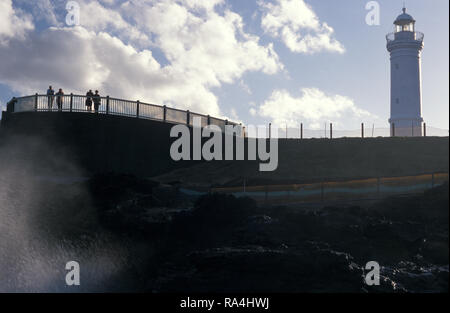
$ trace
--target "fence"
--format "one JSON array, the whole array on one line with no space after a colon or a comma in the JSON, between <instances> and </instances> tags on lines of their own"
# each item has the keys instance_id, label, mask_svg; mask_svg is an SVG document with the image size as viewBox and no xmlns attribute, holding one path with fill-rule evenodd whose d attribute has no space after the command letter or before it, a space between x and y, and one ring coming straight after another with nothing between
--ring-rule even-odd
<instances>
[{"instance_id":1,"label":"fence","mask_svg":"<svg viewBox=\"0 0 450 313\"><path fill-rule=\"evenodd\" d=\"M216 125L224 132L226 125L238 126L241 135L249 137L266 138L282 138L295 139L318 138L335 138L352 137L356 138L402 136L449 136L449 130L429 127L424 122L422 126L400 127L393 125L389 128L371 127L367 127L363 122L360 129L352 130L335 130L332 123L324 125L323 129L305 129L301 122L297 128L274 128L270 123L266 126L255 128L247 127L229 121L201 114L138 101L133 101L114 98L108 96L100 98L99 114L107 114L141 118L162 121L177 124L185 124L192 125L195 117L199 117L201 126ZM61 96L61 104L59 109L57 104L58 96L51 97L35 94L37 95L14 98L14 105L7 110L11 112L44 111L83 112L92 113L85 104L87 96L73 94Z\"/></svg>"},{"instance_id":2,"label":"fence","mask_svg":"<svg viewBox=\"0 0 450 313\"><path fill-rule=\"evenodd\" d=\"M351 138L365 138L405 136L413 137L432 136L444 137L449 136L449 130L429 126L424 122L421 128L416 126L408 127L399 127L394 124L390 127L375 127L375 125L368 127L362 122L360 129L348 130L335 130L332 123L324 125L323 129L306 129L301 122L298 127L286 127L276 128L269 124L263 127L257 128L259 129L245 130L249 137L278 138L296 139L315 138L327 138L331 139L336 138L342 138L346 137Z\"/></svg>"},{"instance_id":3,"label":"fence","mask_svg":"<svg viewBox=\"0 0 450 313\"><path fill-rule=\"evenodd\" d=\"M259 202L271 204L282 204L308 202L316 202L346 200L356 200L375 199L386 196L393 195L408 194L422 192L428 189L442 184L448 181L448 173L433 173L413 176L373 178L343 181L333 181L313 183L281 185L245 186L245 182L242 186L232 187L226 187L212 188L212 192L232 194L238 197L247 196L252 198Z\"/></svg>"},{"instance_id":4,"label":"fence","mask_svg":"<svg viewBox=\"0 0 450 313\"><path fill-rule=\"evenodd\" d=\"M200 119L201 128L207 125L215 125L225 132L225 125L239 126L242 134L242 125L225 120L196 113L138 101L133 101L114 98L108 96L106 97L100 97L100 104L98 110L98 114L106 114L123 116L154 120L177 124L183 124L192 125L196 116ZM8 111L13 113L18 112L74 112L97 113L90 108L86 104L87 97L83 95L76 95L72 94L68 95L50 97L46 95L37 95L14 98L8 106Z\"/></svg>"}]
</instances>

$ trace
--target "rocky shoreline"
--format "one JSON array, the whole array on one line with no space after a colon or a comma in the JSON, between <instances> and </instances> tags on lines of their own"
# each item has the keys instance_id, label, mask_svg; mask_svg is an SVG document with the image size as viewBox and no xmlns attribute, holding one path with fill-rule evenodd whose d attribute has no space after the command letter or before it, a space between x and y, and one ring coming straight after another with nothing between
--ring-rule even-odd
<instances>
[{"instance_id":1,"label":"rocky shoreline","mask_svg":"<svg viewBox=\"0 0 450 313\"><path fill-rule=\"evenodd\" d=\"M156 293L175 292L333 292L345 293L376 292L448 292L448 183L418 195L387 198L368 207L349 206L335 207L260 207L250 198L237 198L228 195L212 194L196 197L183 194L178 186L162 185L156 182L127 175L106 174L96 176L87 181L63 185L56 183L40 184L39 189L13 182L0 201L14 205L10 209L16 212L34 212L22 221L33 236L14 238L17 243L13 252L3 241L0 249L3 255L9 255L0 262L4 271L9 270L8 282L0 280L2 288L9 291L65 291L61 282L64 276L64 268L53 269L68 258L77 259L85 273L80 291L152 292ZM376 260L381 266L381 286L368 286L364 283L365 263ZM17 282L17 274L31 272L37 259L49 283L43 286L31 278L27 283ZM28 195L22 199L10 200L16 188L22 188ZM16 227L10 224L1 225L3 231L11 230L11 238Z\"/></svg>"}]
</instances>

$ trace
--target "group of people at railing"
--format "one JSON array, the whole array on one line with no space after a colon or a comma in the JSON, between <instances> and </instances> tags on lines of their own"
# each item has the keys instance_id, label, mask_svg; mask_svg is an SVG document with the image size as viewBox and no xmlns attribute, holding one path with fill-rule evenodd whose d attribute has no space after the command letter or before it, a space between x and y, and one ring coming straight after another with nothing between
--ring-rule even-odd
<instances>
[{"instance_id":1,"label":"group of people at railing","mask_svg":"<svg viewBox=\"0 0 450 313\"><path fill-rule=\"evenodd\" d=\"M87 110L88 111L92 111L92 105L94 105L94 109L95 113L98 113L100 105L101 105L101 97L97 89L94 94L90 89L86 94L86 98L85 103Z\"/></svg>"},{"instance_id":2,"label":"group of people at railing","mask_svg":"<svg viewBox=\"0 0 450 313\"><path fill-rule=\"evenodd\" d=\"M47 91L48 102L48 106L49 110L52 110L55 97L56 94L56 97L56 101L59 112L60 111L62 110L63 100L64 93L61 87L55 95L55 92L52 87L53 86L49 86L49 88Z\"/></svg>"},{"instance_id":3,"label":"group of people at railing","mask_svg":"<svg viewBox=\"0 0 450 313\"><path fill-rule=\"evenodd\" d=\"M53 104L56 96L56 102L58 109L58 111L62 111L64 93L61 87L56 94L51 85L46 93L48 100L48 109L51 110L53 109ZM92 111L92 106L94 106L95 113L98 113L101 102L101 97L97 89L94 94L91 89L86 93L86 97L85 104L88 111Z\"/></svg>"}]
</instances>

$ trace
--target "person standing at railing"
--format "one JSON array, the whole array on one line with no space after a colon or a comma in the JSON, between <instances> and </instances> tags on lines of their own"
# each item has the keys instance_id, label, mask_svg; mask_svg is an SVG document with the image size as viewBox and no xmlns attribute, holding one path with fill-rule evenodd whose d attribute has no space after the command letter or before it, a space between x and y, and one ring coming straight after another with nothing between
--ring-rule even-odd
<instances>
[{"instance_id":1,"label":"person standing at railing","mask_svg":"<svg viewBox=\"0 0 450 313\"><path fill-rule=\"evenodd\" d=\"M99 90L96 90L94 96L93 95L94 109L95 113L98 113L100 105L101 105L101 97L98 91Z\"/></svg>"},{"instance_id":2,"label":"person standing at railing","mask_svg":"<svg viewBox=\"0 0 450 313\"><path fill-rule=\"evenodd\" d=\"M52 86L49 86L49 89L47 90L48 102L48 107L49 111L52 110L54 99L55 92L54 91L52 88Z\"/></svg>"},{"instance_id":3,"label":"person standing at railing","mask_svg":"<svg viewBox=\"0 0 450 313\"><path fill-rule=\"evenodd\" d=\"M92 109L92 97L94 96L94 92L93 94L92 90L89 90L86 94L86 99L85 104L87 108L87 112L88 111L90 112Z\"/></svg>"},{"instance_id":4,"label":"person standing at railing","mask_svg":"<svg viewBox=\"0 0 450 313\"><path fill-rule=\"evenodd\" d=\"M60 88L58 92L57 94L56 92L56 98L58 109L58 111L61 111L62 109L64 93L62 89Z\"/></svg>"}]
</instances>

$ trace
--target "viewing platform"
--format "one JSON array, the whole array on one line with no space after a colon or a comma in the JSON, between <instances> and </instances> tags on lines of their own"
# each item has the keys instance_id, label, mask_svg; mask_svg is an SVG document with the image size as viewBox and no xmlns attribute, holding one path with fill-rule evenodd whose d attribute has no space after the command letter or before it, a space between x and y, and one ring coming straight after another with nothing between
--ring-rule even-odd
<instances>
[{"instance_id":1,"label":"viewing platform","mask_svg":"<svg viewBox=\"0 0 450 313\"><path fill-rule=\"evenodd\" d=\"M35 95L14 98L7 104L7 113L32 112L80 112L89 114L99 114L123 116L133 118L145 119L175 124L184 124L192 126L195 117L200 118L200 123L202 128L208 125L217 125L223 132L225 129L225 125L229 125L236 126L241 124L234 123L227 120L192 112L188 110L182 110L154 104L147 103L139 101L133 101L109 97L100 97L100 105L97 113L94 109L94 104L90 107L86 106L87 96L71 94L60 96L56 95L52 96L35 94ZM58 97L61 97L61 104L58 108Z\"/></svg>"}]
</instances>

